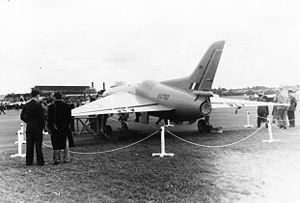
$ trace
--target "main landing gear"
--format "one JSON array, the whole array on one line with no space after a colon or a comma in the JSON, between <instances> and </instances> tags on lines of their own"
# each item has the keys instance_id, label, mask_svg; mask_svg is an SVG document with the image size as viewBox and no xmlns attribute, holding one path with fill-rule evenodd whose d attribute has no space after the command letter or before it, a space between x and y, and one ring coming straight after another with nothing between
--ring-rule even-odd
<instances>
[{"instance_id":1,"label":"main landing gear","mask_svg":"<svg viewBox=\"0 0 300 203\"><path fill-rule=\"evenodd\" d=\"M212 127L213 126L209 125L209 117L207 116L198 120L198 125L197 123L199 133L206 133L211 131Z\"/></svg>"}]
</instances>

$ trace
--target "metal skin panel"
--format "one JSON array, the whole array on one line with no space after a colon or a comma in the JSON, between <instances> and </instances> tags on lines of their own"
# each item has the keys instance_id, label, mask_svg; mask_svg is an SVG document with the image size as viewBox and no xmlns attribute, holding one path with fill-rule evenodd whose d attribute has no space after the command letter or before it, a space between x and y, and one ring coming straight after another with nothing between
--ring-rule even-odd
<instances>
[{"instance_id":1,"label":"metal skin panel","mask_svg":"<svg viewBox=\"0 0 300 203\"><path fill-rule=\"evenodd\" d=\"M123 92L117 92L105 97L79 107L72 109L72 116L78 117L82 116L91 115L105 114L116 113L127 113L137 112L160 111L170 111L171 109L164 106L158 105L154 100L154 102L147 99L131 93L125 92L129 90L123 89Z\"/></svg>"},{"instance_id":2,"label":"metal skin panel","mask_svg":"<svg viewBox=\"0 0 300 203\"><path fill-rule=\"evenodd\" d=\"M184 121L191 120L199 118L204 116L200 112L200 105L207 99L203 98L198 98L196 101L196 97L194 94L164 85L158 82L150 80L146 80L139 85L136 90L136 93L141 96L155 102L160 105L175 109L167 115L173 120Z\"/></svg>"}]
</instances>

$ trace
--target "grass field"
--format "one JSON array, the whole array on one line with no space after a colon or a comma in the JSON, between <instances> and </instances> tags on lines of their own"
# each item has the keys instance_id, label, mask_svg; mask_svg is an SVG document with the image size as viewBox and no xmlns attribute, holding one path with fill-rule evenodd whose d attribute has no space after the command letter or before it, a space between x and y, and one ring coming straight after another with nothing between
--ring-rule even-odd
<instances>
[{"instance_id":1,"label":"grass field","mask_svg":"<svg viewBox=\"0 0 300 203\"><path fill-rule=\"evenodd\" d=\"M175 157L152 157L152 153L160 152L160 138L159 133L136 145L122 150L104 154L88 155L71 154L72 162L55 166L51 164L52 149L45 147L43 149L45 159L48 163L43 167L34 166L26 168L24 158L10 158L10 155L16 153L17 147L11 148L1 147L0 154L1 161L0 168L0 202L7 202L284 202L298 202L300 197L299 193L300 181L300 138L299 127L282 131L273 128L273 137L282 141L269 144L261 142L268 138L268 131L264 128L248 139L231 147L217 148L207 148L190 145L177 139L170 135L166 136L166 152L174 153ZM223 134L208 134L198 135L195 125L177 126L168 130L189 141L205 145L223 145L242 139L257 129L246 129L242 127L246 120L244 116L229 117L235 115L229 112L216 112L212 117L213 124L224 127ZM117 132L121 138L113 143L91 135L75 136L76 147L71 150L77 152L98 152L128 145L147 136L159 128L154 125L146 126L129 124L131 130L127 132ZM18 112L10 111L6 117L0 116L1 140L11 139L19 127ZM115 129L120 125L110 121ZM45 143L49 144L49 137L45 136ZM228 118L224 119L218 119L221 115ZM251 118L252 125L255 119ZM230 122L226 121L230 117Z\"/></svg>"}]
</instances>

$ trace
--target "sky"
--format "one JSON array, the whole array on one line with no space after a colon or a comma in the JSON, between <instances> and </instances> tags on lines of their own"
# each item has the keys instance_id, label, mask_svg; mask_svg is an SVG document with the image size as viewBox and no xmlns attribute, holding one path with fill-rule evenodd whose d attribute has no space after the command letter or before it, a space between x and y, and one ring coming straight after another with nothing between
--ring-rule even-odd
<instances>
[{"instance_id":1,"label":"sky","mask_svg":"<svg viewBox=\"0 0 300 203\"><path fill-rule=\"evenodd\" d=\"M225 45L212 88L242 88L260 85L270 87L278 87L282 85L295 85L300 83L299 67L300 63L300 19L299 14L300 8L298 0L205 0L130 0L126 1L120 0L101 1L97 0L0 0L0 94L17 93L27 93L36 85L85 85L90 86L93 81L95 86L100 91L103 81L108 86L115 81L124 81L132 83L150 79L159 81L186 76L193 72L209 45L216 41L225 40Z\"/></svg>"}]
</instances>

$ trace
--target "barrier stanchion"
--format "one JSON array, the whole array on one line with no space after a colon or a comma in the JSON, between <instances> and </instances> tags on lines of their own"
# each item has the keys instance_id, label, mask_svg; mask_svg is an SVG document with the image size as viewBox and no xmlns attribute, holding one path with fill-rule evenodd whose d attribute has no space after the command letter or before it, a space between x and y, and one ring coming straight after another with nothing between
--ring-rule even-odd
<instances>
[{"instance_id":1,"label":"barrier stanchion","mask_svg":"<svg viewBox=\"0 0 300 203\"><path fill-rule=\"evenodd\" d=\"M168 119L168 124L163 126L161 126L161 153L152 153L152 156L158 156L162 157L167 156L172 156L173 158L174 154L175 153L166 153L165 150L165 127L172 127L175 125L171 125L169 120Z\"/></svg>"},{"instance_id":2,"label":"barrier stanchion","mask_svg":"<svg viewBox=\"0 0 300 203\"><path fill-rule=\"evenodd\" d=\"M246 128L254 128L254 126L250 124L250 113L251 112L247 111L247 124L243 126Z\"/></svg>"},{"instance_id":3,"label":"barrier stanchion","mask_svg":"<svg viewBox=\"0 0 300 203\"><path fill-rule=\"evenodd\" d=\"M266 142L270 143L275 142L280 142L280 140L278 139L273 139L272 131L272 127L271 120L269 117L267 120L268 131L269 133L269 140L263 140L264 144Z\"/></svg>"},{"instance_id":4,"label":"barrier stanchion","mask_svg":"<svg viewBox=\"0 0 300 203\"><path fill-rule=\"evenodd\" d=\"M22 154L22 144L26 143L26 141L24 141L24 132L23 123L21 123L21 129L17 131L18 139L19 140L14 143L17 144L18 144L18 153L13 155L10 156L12 157L25 157L26 155L27 154Z\"/></svg>"}]
</instances>

